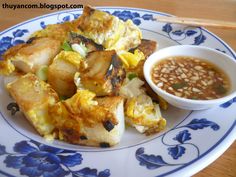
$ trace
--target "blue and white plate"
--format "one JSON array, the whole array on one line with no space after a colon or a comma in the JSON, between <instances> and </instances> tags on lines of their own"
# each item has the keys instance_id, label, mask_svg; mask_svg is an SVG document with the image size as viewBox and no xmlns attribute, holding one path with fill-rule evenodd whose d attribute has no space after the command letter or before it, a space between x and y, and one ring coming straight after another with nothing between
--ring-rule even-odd
<instances>
[{"instance_id":1,"label":"blue and white plate","mask_svg":"<svg viewBox=\"0 0 236 177\"><path fill-rule=\"evenodd\" d=\"M59 141L49 142L40 137L19 111L13 116L11 113L18 110L8 110L7 105L13 101L9 96L3 85L3 78L0 76L0 176L17 176L24 175L30 177L42 176L47 177L77 176L90 177L138 177L164 176L168 175L173 176L188 176L197 172L212 162L224 152L233 142L236 136L236 130L235 125L236 119L236 98L230 100L224 104L208 110L200 111L190 111L182 110L172 107L167 111L163 111L163 116L168 120L167 129L163 132L152 136L148 136L141 135L131 128L127 129L123 138L120 144L114 147L105 149L101 148L82 147ZM225 53L236 59L235 53L229 46L216 36L205 29L187 26L162 23L154 21L155 16L167 16L167 14L148 10L141 9L114 7L102 7L101 9L106 11L124 20L130 19L142 29L144 38L157 40L159 49L169 46L187 44L198 45L210 47ZM75 19L81 14L81 10L70 10L53 13L33 19L10 28L0 33L0 55L11 46L24 42L34 31L42 29L49 24L60 23Z\"/></svg>"}]
</instances>

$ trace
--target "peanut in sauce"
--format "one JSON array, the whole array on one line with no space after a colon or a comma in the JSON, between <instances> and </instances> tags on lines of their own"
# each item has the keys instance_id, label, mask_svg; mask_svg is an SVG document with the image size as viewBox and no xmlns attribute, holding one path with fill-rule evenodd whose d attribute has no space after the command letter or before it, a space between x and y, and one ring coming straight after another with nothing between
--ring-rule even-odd
<instances>
[{"instance_id":1,"label":"peanut in sauce","mask_svg":"<svg viewBox=\"0 0 236 177\"><path fill-rule=\"evenodd\" d=\"M220 98L224 96L229 92L230 88L230 82L228 77L225 72L224 72L219 68L213 64L203 59L193 57L181 56L173 56L160 61L160 62L156 63L152 69L151 76L153 81L158 87L167 92L174 95L185 98L189 99L204 100L208 100Z\"/></svg>"}]
</instances>

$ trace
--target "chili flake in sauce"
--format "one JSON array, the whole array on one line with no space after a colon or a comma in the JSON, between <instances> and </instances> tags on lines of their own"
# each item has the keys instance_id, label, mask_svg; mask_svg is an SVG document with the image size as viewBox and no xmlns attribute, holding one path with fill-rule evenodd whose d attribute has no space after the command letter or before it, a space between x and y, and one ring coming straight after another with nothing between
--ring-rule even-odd
<instances>
[{"instance_id":1,"label":"chili flake in sauce","mask_svg":"<svg viewBox=\"0 0 236 177\"><path fill-rule=\"evenodd\" d=\"M173 56L175 57L170 57L163 60L159 62L153 67L151 75L153 81L158 87L167 92L174 95L181 97L190 99L203 100L209 100L218 98L222 97L227 94L230 88L230 82L228 77L223 71L213 64L209 62L202 59L192 57L180 56Z\"/></svg>"}]
</instances>

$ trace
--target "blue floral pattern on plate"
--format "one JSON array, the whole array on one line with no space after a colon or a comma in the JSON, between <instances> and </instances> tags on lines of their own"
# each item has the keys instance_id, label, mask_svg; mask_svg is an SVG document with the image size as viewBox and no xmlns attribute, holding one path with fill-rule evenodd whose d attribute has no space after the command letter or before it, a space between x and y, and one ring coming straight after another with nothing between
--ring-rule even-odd
<instances>
[{"instance_id":1,"label":"blue floral pattern on plate","mask_svg":"<svg viewBox=\"0 0 236 177\"><path fill-rule=\"evenodd\" d=\"M185 27L184 29L178 30L173 31L173 28L171 24L169 23L168 23L163 26L162 31L166 32L171 39L176 41L181 41L188 37L194 36L194 43L193 41L192 45L199 45L205 42L206 38L206 37L202 32L201 28L200 27L193 29L191 28L193 27Z\"/></svg>"},{"instance_id":2,"label":"blue floral pattern on plate","mask_svg":"<svg viewBox=\"0 0 236 177\"><path fill-rule=\"evenodd\" d=\"M236 103L236 97L234 97L234 98L225 103L219 106L223 108L228 108L230 106L234 103Z\"/></svg>"},{"instance_id":3,"label":"blue floral pattern on plate","mask_svg":"<svg viewBox=\"0 0 236 177\"><path fill-rule=\"evenodd\" d=\"M146 20L152 20L152 21L156 19L154 19L152 14L145 14L141 16L138 12L133 12L126 10L123 11L115 11L111 14L115 16L116 16L124 21L127 21L128 19L132 20L134 24L139 25L141 24L141 19Z\"/></svg>"},{"instance_id":4,"label":"blue floral pattern on plate","mask_svg":"<svg viewBox=\"0 0 236 177\"><path fill-rule=\"evenodd\" d=\"M59 24L69 21L71 21L78 18L81 14L67 13L66 14L64 13L60 14L57 15L57 20L58 20L57 24ZM41 28L44 29L45 29L47 25L46 25L45 21L41 21L40 24ZM63 16L61 19L60 16L63 15Z\"/></svg>"},{"instance_id":5,"label":"blue floral pattern on plate","mask_svg":"<svg viewBox=\"0 0 236 177\"><path fill-rule=\"evenodd\" d=\"M98 172L97 169L92 169L88 167L83 168L75 171L71 170L71 167L77 166L81 164L83 160L82 155L76 151L66 150L61 149L45 145L32 140L28 141L23 141L16 143L13 149L14 153L10 153L6 151L5 145L0 145L0 156L5 156L5 160L3 161L9 169L10 168L19 169L21 175L25 175L29 177L37 177L41 176L48 177L61 177L66 176L70 174L74 177L82 176L87 177L85 176L96 177L110 177L110 170L108 169Z\"/></svg>"},{"instance_id":6,"label":"blue floral pattern on plate","mask_svg":"<svg viewBox=\"0 0 236 177\"><path fill-rule=\"evenodd\" d=\"M99 172L98 167L90 167L90 165L85 164L84 158L87 158L81 153L76 151L66 150L45 145L32 140L27 139L19 142L13 142L14 144L12 148L13 152L12 153L5 143L0 145L0 158L6 167L10 169L9 172L14 169L19 171L20 174L28 176L43 176L48 177L61 176L65 176L69 175L74 177L77 176L105 177L112 176L112 169L108 168ZM196 160L202 153L196 143L193 134L198 131L209 128L209 131L216 131L220 130L220 125L208 119L194 118L188 124L178 126L175 128L170 130L159 137L160 141L164 145L168 157L174 161L171 164L162 154L154 153L146 154L144 150L147 150L145 146L135 149L135 156L133 155L136 160L138 167L144 166L148 169L163 169L160 167L175 166L180 165L185 166L191 162L188 161L177 163L184 158L191 147L196 151ZM177 29L175 25L167 23L162 25L161 32L167 38L180 44L185 43L184 40L188 38L188 44L199 45L205 44L208 39L208 37L202 28L197 28L181 26L182 27ZM13 46L24 42L25 36L29 34L29 30L21 26L13 29L8 35L4 35L0 40L0 56L9 48ZM138 10L116 9L118 10L111 10L108 12L114 15L125 21L128 19L132 20L135 24L141 26L144 21L155 21L153 14L148 12L143 13ZM65 12L56 14L58 20L54 23L61 23L75 19L82 13L74 12ZM236 103L236 98L235 98L219 106L224 109L233 107L232 103ZM216 50L226 53L230 53L230 48L215 46ZM38 24L40 28L45 28L47 24L45 19L43 17ZM175 134L174 135L171 140L175 143L171 143L166 138L171 132ZM4 174L0 169L0 173Z\"/></svg>"},{"instance_id":7,"label":"blue floral pattern on plate","mask_svg":"<svg viewBox=\"0 0 236 177\"><path fill-rule=\"evenodd\" d=\"M27 29L17 29L16 31L12 32L12 37L10 36L6 36L1 38L0 41L0 60L1 58L1 57L6 50L13 46L14 46L18 44L19 44L26 42L24 41L19 38L21 37L25 34L29 32Z\"/></svg>"},{"instance_id":8,"label":"blue floral pattern on plate","mask_svg":"<svg viewBox=\"0 0 236 177\"><path fill-rule=\"evenodd\" d=\"M174 145L167 144L164 140L165 136L171 132L183 128L188 128L192 130L196 130L203 129L209 127L213 130L216 131L220 129L220 126L214 122L204 118L202 119L194 119L190 122L188 124L177 127L173 129L172 129L164 134L161 139L163 144L167 146L168 147L167 149L168 153L174 160L178 160L179 158L185 154L186 148L184 145L189 145L193 147L197 150L197 158L200 154L200 152L198 147L194 144L189 142L192 138L191 137L191 133L186 129L181 131L177 133L173 140L174 140L179 143ZM148 155L144 153L144 149L145 148L141 147L136 150L136 155L135 153L136 158L139 162L139 166L144 166L148 169L156 169L165 166L171 166L182 165L188 163L189 163L189 161L182 163L181 164L177 163L172 164L165 161L161 155Z\"/></svg>"}]
</instances>

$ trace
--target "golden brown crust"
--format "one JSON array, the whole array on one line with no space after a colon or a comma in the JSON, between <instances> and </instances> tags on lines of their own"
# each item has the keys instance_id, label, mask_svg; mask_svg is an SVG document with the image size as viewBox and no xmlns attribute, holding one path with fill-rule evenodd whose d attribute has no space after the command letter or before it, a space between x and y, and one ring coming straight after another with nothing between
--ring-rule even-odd
<instances>
[{"instance_id":1,"label":"golden brown crust","mask_svg":"<svg viewBox=\"0 0 236 177\"><path fill-rule=\"evenodd\" d=\"M85 6L84 9L83 14L76 20L71 23L78 28L79 34L81 34L86 37L91 39L98 44L102 45L105 48L110 50L113 49L117 51L125 50L126 51L130 49L131 48L137 47L140 43L141 42L142 34L139 28L130 20L125 21L125 22L121 20L117 17L113 16L108 13L98 10L96 10L88 6Z\"/></svg>"},{"instance_id":2,"label":"golden brown crust","mask_svg":"<svg viewBox=\"0 0 236 177\"><path fill-rule=\"evenodd\" d=\"M145 56L145 60L141 60L135 68L129 69L128 70L129 72L133 72L137 74L140 79L144 80L143 68L145 61L149 55L150 56L153 52L155 52L157 45L156 41L149 40L145 39L142 39L141 42L141 44L136 48L129 51L132 52L136 49L138 49L143 52L144 56Z\"/></svg>"},{"instance_id":3,"label":"golden brown crust","mask_svg":"<svg viewBox=\"0 0 236 177\"><path fill-rule=\"evenodd\" d=\"M85 70L81 71L80 78L81 76L81 82L84 87L85 88L90 90L96 93L97 95L98 96L115 95L119 92L118 91L122 84L125 77L125 71L124 69L121 61L114 50L108 51L97 51L89 53L89 54L85 61L87 65L87 67Z\"/></svg>"},{"instance_id":4,"label":"golden brown crust","mask_svg":"<svg viewBox=\"0 0 236 177\"><path fill-rule=\"evenodd\" d=\"M138 49L143 52L143 53L146 59L148 56L149 56L156 50L157 46L157 42L155 41L150 40L146 39L142 39L141 42L141 44L136 48Z\"/></svg>"},{"instance_id":5,"label":"golden brown crust","mask_svg":"<svg viewBox=\"0 0 236 177\"><path fill-rule=\"evenodd\" d=\"M60 41L50 38L35 38L35 39L28 43L22 44L17 45L7 50L3 57L5 59L2 61L0 61L0 66L3 71L0 72L4 74L4 73L9 74L15 70L15 68L22 71L26 73L31 72L35 73L42 65L48 65L51 63L51 59L60 51Z\"/></svg>"},{"instance_id":6,"label":"golden brown crust","mask_svg":"<svg viewBox=\"0 0 236 177\"><path fill-rule=\"evenodd\" d=\"M27 44L19 44L17 45L12 47L7 50L3 55L3 59L6 60L9 58L13 57L14 56L18 53L19 49L20 49L26 45Z\"/></svg>"},{"instance_id":7,"label":"golden brown crust","mask_svg":"<svg viewBox=\"0 0 236 177\"><path fill-rule=\"evenodd\" d=\"M114 112L118 104L122 101L123 101L123 98L119 96L111 96L109 97L97 97L96 100L98 102L98 106L99 105L105 108L109 109L110 112Z\"/></svg>"},{"instance_id":8,"label":"golden brown crust","mask_svg":"<svg viewBox=\"0 0 236 177\"><path fill-rule=\"evenodd\" d=\"M7 86L8 90L17 103L20 103L22 110L26 112L31 109L42 104L42 103L47 102L49 97L51 97L55 99L55 100L59 100L56 92L52 89L50 85L45 83L45 82L39 80L34 74L30 73L28 73L12 83L11 83Z\"/></svg>"},{"instance_id":9,"label":"golden brown crust","mask_svg":"<svg viewBox=\"0 0 236 177\"><path fill-rule=\"evenodd\" d=\"M87 31L91 33L106 33L112 26L113 17L110 15L104 12L100 11L94 9L89 6L85 6L83 10L83 13L78 19L75 23L78 29L80 29L83 33L83 31Z\"/></svg>"}]
</instances>

